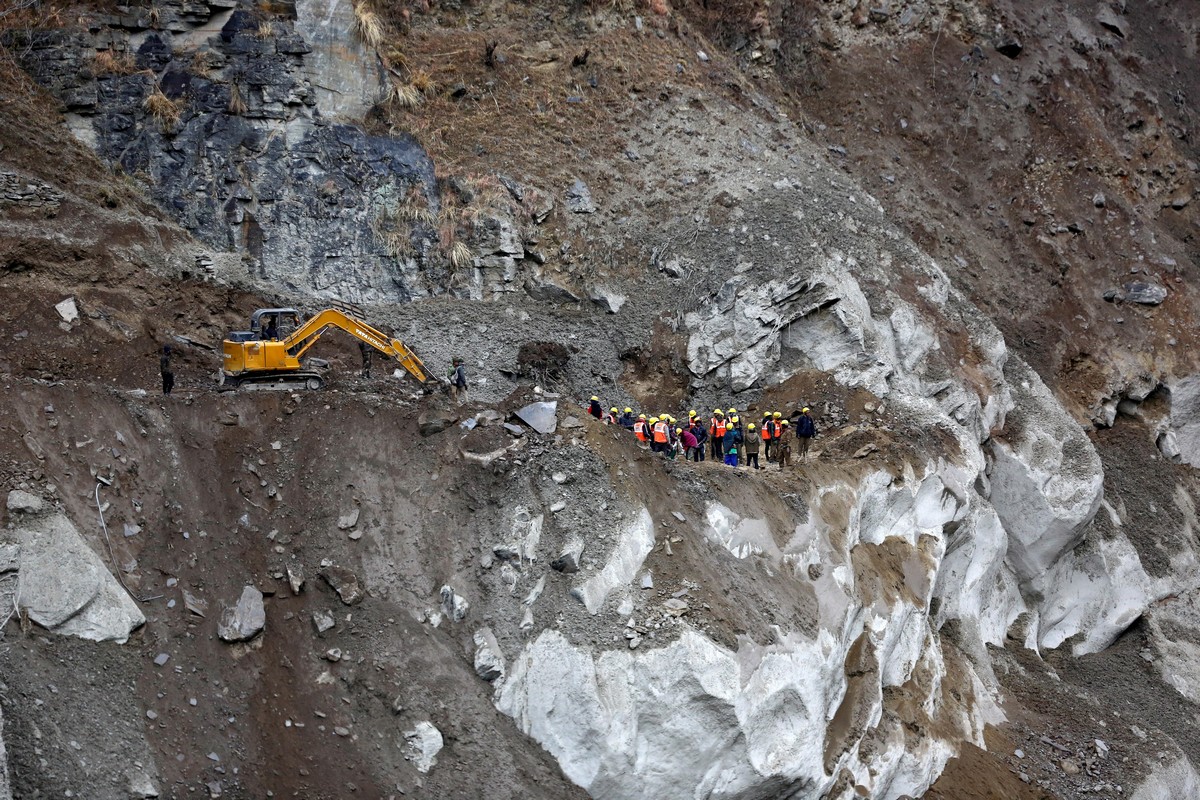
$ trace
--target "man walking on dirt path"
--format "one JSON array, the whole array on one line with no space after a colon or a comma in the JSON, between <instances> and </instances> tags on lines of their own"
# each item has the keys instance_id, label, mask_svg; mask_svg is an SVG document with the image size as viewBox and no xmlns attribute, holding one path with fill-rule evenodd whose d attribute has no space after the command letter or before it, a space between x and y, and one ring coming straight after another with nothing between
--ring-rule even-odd
<instances>
[{"instance_id":1,"label":"man walking on dirt path","mask_svg":"<svg viewBox=\"0 0 1200 800\"><path fill-rule=\"evenodd\" d=\"M800 416L796 422L796 434L798 442L799 455L802 460L807 460L807 457L811 440L816 434L815 424L809 412L809 408L803 407Z\"/></svg>"},{"instance_id":2,"label":"man walking on dirt path","mask_svg":"<svg viewBox=\"0 0 1200 800\"><path fill-rule=\"evenodd\" d=\"M162 382L162 391L164 396L170 396L174 385L174 375L172 370L170 361L171 357L171 349L169 345L164 345L162 349L162 353L160 357L160 371Z\"/></svg>"},{"instance_id":3,"label":"man walking on dirt path","mask_svg":"<svg viewBox=\"0 0 1200 800\"><path fill-rule=\"evenodd\" d=\"M450 378L451 397L461 406L468 401L468 384L465 369L465 361L460 357L455 357L452 362L453 368Z\"/></svg>"}]
</instances>

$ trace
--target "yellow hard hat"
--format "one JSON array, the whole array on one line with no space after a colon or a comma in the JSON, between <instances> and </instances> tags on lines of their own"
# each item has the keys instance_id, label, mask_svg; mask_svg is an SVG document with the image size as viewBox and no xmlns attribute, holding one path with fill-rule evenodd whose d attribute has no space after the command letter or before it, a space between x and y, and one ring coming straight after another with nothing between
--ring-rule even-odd
<instances>
[{"instance_id":1,"label":"yellow hard hat","mask_svg":"<svg viewBox=\"0 0 1200 800\"><path fill-rule=\"evenodd\" d=\"M730 408L729 408L727 413L733 414L737 413L737 409L732 407Z\"/></svg>"},{"instance_id":2,"label":"yellow hard hat","mask_svg":"<svg viewBox=\"0 0 1200 800\"><path fill-rule=\"evenodd\" d=\"M732 423L737 423L740 421L739 417L735 416L731 417L731 419Z\"/></svg>"},{"instance_id":3,"label":"yellow hard hat","mask_svg":"<svg viewBox=\"0 0 1200 800\"><path fill-rule=\"evenodd\" d=\"M772 415L773 418L779 418L782 416L780 412L774 412Z\"/></svg>"},{"instance_id":4,"label":"yellow hard hat","mask_svg":"<svg viewBox=\"0 0 1200 800\"><path fill-rule=\"evenodd\" d=\"M676 428L675 430L676 434L680 434L682 433L682 429L680 428Z\"/></svg>"},{"instance_id":5,"label":"yellow hard hat","mask_svg":"<svg viewBox=\"0 0 1200 800\"><path fill-rule=\"evenodd\" d=\"M783 419L781 424L785 426L789 425L790 424L788 420L787 419Z\"/></svg>"},{"instance_id":6,"label":"yellow hard hat","mask_svg":"<svg viewBox=\"0 0 1200 800\"><path fill-rule=\"evenodd\" d=\"M629 407L625 407L624 409L624 413L632 413L632 409Z\"/></svg>"},{"instance_id":7,"label":"yellow hard hat","mask_svg":"<svg viewBox=\"0 0 1200 800\"><path fill-rule=\"evenodd\" d=\"M803 409L802 407L802 413L807 413L809 412L809 408L808 407L804 407Z\"/></svg>"},{"instance_id":8,"label":"yellow hard hat","mask_svg":"<svg viewBox=\"0 0 1200 800\"><path fill-rule=\"evenodd\" d=\"M748 429L752 430L756 428L756 427L754 423L749 423L747 426Z\"/></svg>"},{"instance_id":9,"label":"yellow hard hat","mask_svg":"<svg viewBox=\"0 0 1200 800\"><path fill-rule=\"evenodd\" d=\"M717 416L723 416L723 413L721 409L717 409L712 413Z\"/></svg>"},{"instance_id":10,"label":"yellow hard hat","mask_svg":"<svg viewBox=\"0 0 1200 800\"><path fill-rule=\"evenodd\" d=\"M590 397L591 401L598 401L598 396L594 396L594 394L591 398Z\"/></svg>"},{"instance_id":11,"label":"yellow hard hat","mask_svg":"<svg viewBox=\"0 0 1200 800\"><path fill-rule=\"evenodd\" d=\"M651 417L648 421L652 423L656 423L659 421L658 417Z\"/></svg>"},{"instance_id":12,"label":"yellow hard hat","mask_svg":"<svg viewBox=\"0 0 1200 800\"><path fill-rule=\"evenodd\" d=\"M668 415L668 420L669 418L670 422L674 423L676 422L676 418L670 415Z\"/></svg>"},{"instance_id":13,"label":"yellow hard hat","mask_svg":"<svg viewBox=\"0 0 1200 800\"><path fill-rule=\"evenodd\" d=\"M769 411L763 411L763 414L764 418L767 417L771 416L771 412Z\"/></svg>"},{"instance_id":14,"label":"yellow hard hat","mask_svg":"<svg viewBox=\"0 0 1200 800\"><path fill-rule=\"evenodd\" d=\"M646 415L644 414L639 414L639 419L646 419Z\"/></svg>"},{"instance_id":15,"label":"yellow hard hat","mask_svg":"<svg viewBox=\"0 0 1200 800\"><path fill-rule=\"evenodd\" d=\"M693 409L689 411L689 417L692 417L697 416L697 411Z\"/></svg>"},{"instance_id":16,"label":"yellow hard hat","mask_svg":"<svg viewBox=\"0 0 1200 800\"><path fill-rule=\"evenodd\" d=\"M613 407L609 409L612 413L616 413L618 412L618 408L617 407Z\"/></svg>"}]
</instances>

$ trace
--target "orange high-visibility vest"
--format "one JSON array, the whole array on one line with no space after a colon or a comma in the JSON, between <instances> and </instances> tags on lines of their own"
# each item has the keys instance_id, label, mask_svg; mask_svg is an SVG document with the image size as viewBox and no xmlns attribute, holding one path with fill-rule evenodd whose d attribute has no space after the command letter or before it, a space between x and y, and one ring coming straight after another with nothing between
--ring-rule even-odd
<instances>
[{"instance_id":1,"label":"orange high-visibility vest","mask_svg":"<svg viewBox=\"0 0 1200 800\"><path fill-rule=\"evenodd\" d=\"M718 418L714 417L711 421L710 426L710 435L719 437L723 437L726 431L726 422L724 418Z\"/></svg>"},{"instance_id":2,"label":"orange high-visibility vest","mask_svg":"<svg viewBox=\"0 0 1200 800\"><path fill-rule=\"evenodd\" d=\"M645 427L646 429L646 422L642 420L638 420L634 424L633 430L638 439L642 441L646 441L648 437L647 438Z\"/></svg>"},{"instance_id":3,"label":"orange high-visibility vest","mask_svg":"<svg viewBox=\"0 0 1200 800\"><path fill-rule=\"evenodd\" d=\"M761 438L765 441L769 441L773 435L773 423L768 420L768 421L763 424L761 431Z\"/></svg>"},{"instance_id":4,"label":"orange high-visibility vest","mask_svg":"<svg viewBox=\"0 0 1200 800\"><path fill-rule=\"evenodd\" d=\"M668 440L667 427L667 423L660 422L653 425L653 433L654 441L660 443L666 443Z\"/></svg>"}]
</instances>

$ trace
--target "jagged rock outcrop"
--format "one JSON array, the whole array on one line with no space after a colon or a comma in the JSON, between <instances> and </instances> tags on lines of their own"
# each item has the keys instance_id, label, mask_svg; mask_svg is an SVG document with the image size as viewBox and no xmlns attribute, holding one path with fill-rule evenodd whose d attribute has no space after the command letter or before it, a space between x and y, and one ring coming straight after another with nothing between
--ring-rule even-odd
<instances>
[{"instance_id":1,"label":"jagged rock outcrop","mask_svg":"<svg viewBox=\"0 0 1200 800\"><path fill-rule=\"evenodd\" d=\"M553 282L542 277L544 257L529 253L518 226L543 222L555 204L538 190L503 175L438 184L429 154L408 134L368 135L360 123L370 109L384 100L389 83L378 56L359 41L351 0L300 0L283 16L266 16L249 4L223 0L194 4L168 0L124 14L96 14L90 28L35 32L22 44L23 63L40 83L64 101L71 130L111 165L146 178L151 195L184 227L214 249L204 266L226 277L314 296L358 302L395 301L448 293L480 300L524 290L542 296ZM461 224L461 250L440 244L438 215L443 209L454 220L466 213L474 222ZM192 273L192 264L179 264L180 272Z\"/></svg>"}]
</instances>

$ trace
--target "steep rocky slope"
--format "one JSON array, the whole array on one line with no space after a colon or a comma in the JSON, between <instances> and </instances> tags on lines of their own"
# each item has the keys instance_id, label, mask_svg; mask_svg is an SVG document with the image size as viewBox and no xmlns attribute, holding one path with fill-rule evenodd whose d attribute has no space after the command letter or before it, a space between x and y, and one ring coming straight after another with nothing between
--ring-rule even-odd
<instances>
[{"instance_id":1,"label":"steep rocky slope","mask_svg":"<svg viewBox=\"0 0 1200 800\"><path fill-rule=\"evenodd\" d=\"M217 2L89 9L7 30L8 51L42 88L13 73L1 109L0 287L5 436L0 457L9 503L0 548L3 631L3 733L14 796L341 796L848 797L1181 797L1196 793L1198 590L1192 313L1194 148L1187 127L1195 19L1169 5L1134 10L958 3L587 6L263 4ZM357 354L347 343L322 342L333 380L324 394L217 394L215 346L258 305L318 306L331 298L362 302L371 319L399 333L439 374L452 355L465 354L476 386L466 408L390 376L353 379ZM662 463L623 434L590 422L571 403L593 393L647 410L815 408L822 431L815 459L784 473ZM164 341L178 348L178 396L154 398L155 352ZM557 402L554 431L541 435L512 415L531 401ZM529 357L565 344L558 370Z\"/></svg>"}]
</instances>

